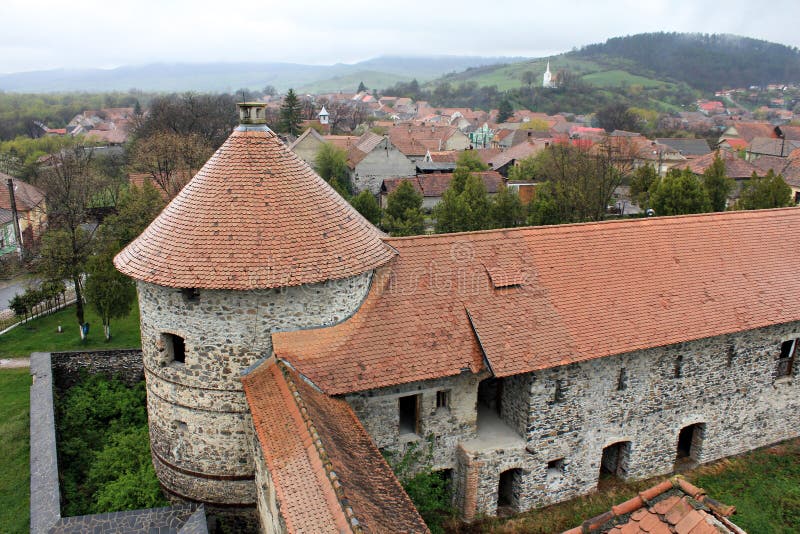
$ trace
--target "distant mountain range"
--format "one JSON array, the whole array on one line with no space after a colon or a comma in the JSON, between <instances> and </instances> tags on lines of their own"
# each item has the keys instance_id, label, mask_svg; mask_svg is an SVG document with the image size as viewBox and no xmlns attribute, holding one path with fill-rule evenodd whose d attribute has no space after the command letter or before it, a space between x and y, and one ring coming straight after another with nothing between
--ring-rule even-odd
<instances>
[{"instance_id":1,"label":"distant mountain range","mask_svg":"<svg viewBox=\"0 0 800 534\"><path fill-rule=\"evenodd\" d=\"M300 92L355 91L362 80L367 87L384 88L400 81L409 81L415 78L420 81L430 80L448 73L469 68L525 60L523 58L458 56L413 57L383 56L353 64L339 64L324 66L284 63L245 63L151 64L139 66L125 66L113 69L55 70L0 74L0 90L32 93L79 91L95 92L124 91L131 89L162 92L187 91L231 92L241 88L260 89L270 84L281 92L293 87Z\"/></svg>"},{"instance_id":2,"label":"distant mountain range","mask_svg":"<svg viewBox=\"0 0 800 534\"><path fill-rule=\"evenodd\" d=\"M419 57L383 56L357 63L322 66L286 63L240 63L154 64L107 69L35 71L0 75L0 90L15 92L60 92L73 91L102 92L135 89L164 92L185 91L231 92L241 88L260 89L270 84L282 92L291 87L300 92L354 92L362 80L368 88L381 89L414 79L431 87L443 82L474 82L481 86L495 85L501 91L523 86L526 70L540 76L548 59L554 72L565 68L596 87L641 85L647 87L669 86L682 83L705 92L720 89L780 82L800 82L800 51L796 48L741 36L676 33L648 33L616 38L548 58L449 56Z\"/></svg>"}]
</instances>

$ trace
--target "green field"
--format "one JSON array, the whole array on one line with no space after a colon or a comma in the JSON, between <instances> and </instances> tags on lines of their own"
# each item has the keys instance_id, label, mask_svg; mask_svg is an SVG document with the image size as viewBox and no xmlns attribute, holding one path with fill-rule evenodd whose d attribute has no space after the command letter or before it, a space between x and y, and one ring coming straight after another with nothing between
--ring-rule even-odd
<instances>
[{"instance_id":1,"label":"green field","mask_svg":"<svg viewBox=\"0 0 800 534\"><path fill-rule=\"evenodd\" d=\"M542 82L542 76L546 69L548 59L544 58L531 61L527 61L501 66L492 66L473 68L456 74L452 74L436 80L436 84L444 80L456 85L463 81L474 81L480 86L490 86L495 85L501 91L523 87L523 74L531 71L534 75L533 87L540 87ZM563 56L559 56L551 60L550 69L553 74L565 69L575 73L584 75L603 70L602 66L594 62L570 58Z\"/></svg>"},{"instance_id":2,"label":"green field","mask_svg":"<svg viewBox=\"0 0 800 534\"><path fill-rule=\"evenodd\" d=\"M635 75L623 70L606 70L585 75L581 78L586 82L599 87L619 87L625 85L630 86L637 85L648 88L669 85L667 82Z\"/></svg>"},{"instance_id":3,"label":"green field","mask_svg":"<svg viewBox=\"0 0 800 534\"><path fill-rule=\"evenodd\" d=\"M2 417L0 421L0 441L3 445L3 453L0 461L0 530L5 533L25 533L29 531L29 392L31 380L28 368L0 370L0 403L2 407Z\"/></svg>"},{"instance_id":4,"label":"green field","mask_svg":"<svg viewBox=\"0 0 800 534\"><path fill-rule=\"evenodd\" d=\"M124 318L111 321L112 340L105 342L101 319L87 307L85 318L91 325L87 341L83 343L80 339L74 305L50 315L19 326L0 337L0 358L17 358L29 356L31 352L46 352L91 349L131 348L140 346L139 316L138 305L135 301L131 313ZM63 332L57 333L58 325L62 326Z\"/></svg>"}]
</instances>

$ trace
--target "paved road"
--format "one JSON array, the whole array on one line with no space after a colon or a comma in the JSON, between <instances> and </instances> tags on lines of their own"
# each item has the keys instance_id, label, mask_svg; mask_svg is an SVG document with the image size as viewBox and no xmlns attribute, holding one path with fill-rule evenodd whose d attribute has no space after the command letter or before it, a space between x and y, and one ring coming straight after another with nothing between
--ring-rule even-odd
<instances>
[{"instance_id":1,"label":"paved road","mask_svg":"<svg viewBox=\"0 0 800 534\"><path fill-rule=\"evenodd\" d=\"M31 280L30 277L25 276L9 280L4 280L0 281L0 310L7 309L9 301L17 294L23 294Z\"/></svg>"},{"instance_id":2,"label":"paved road","mask_svg":"<svg viewBox=\"0 0 800 534\"><path fill-rule=\"evenodd\" d=\"M21 368L30 366L30 358L15 358L13 359L0 359L0 369L13 368Z\"/></svg>"}]
</instances>

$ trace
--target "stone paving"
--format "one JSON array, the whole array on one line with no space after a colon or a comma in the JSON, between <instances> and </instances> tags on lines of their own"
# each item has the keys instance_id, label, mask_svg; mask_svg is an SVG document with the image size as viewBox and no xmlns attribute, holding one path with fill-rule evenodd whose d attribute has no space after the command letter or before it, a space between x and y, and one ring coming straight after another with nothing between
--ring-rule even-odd
<instances>
[{"instance_id":1,"label":"stone paving","mask_svg":"<svg viewBox=\"0 0 800 534\"><path fill-rule=\"evenodd\" d=\"M30 358L15 358L13 359L0 359L0 369L11 368L22 368L30 366Z\"/></svg>"}]
</instances>

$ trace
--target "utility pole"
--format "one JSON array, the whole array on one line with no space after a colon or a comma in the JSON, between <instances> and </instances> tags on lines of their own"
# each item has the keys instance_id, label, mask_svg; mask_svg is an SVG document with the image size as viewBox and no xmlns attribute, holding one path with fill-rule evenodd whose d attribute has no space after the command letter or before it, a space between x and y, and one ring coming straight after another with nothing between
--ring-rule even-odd
<instances>
[{"instance_id":1,"label":"utility pole","mask_svg":"<svg viewBox=\"0 0 800 534\"><path fill-rule=\"evenodd\" d=\"M10 206L12 214L14 231L16 239L18 254L21 261L23 258L22 239L17 208L16 206L14 188L13 179L9 178L7 181L7 185L9 193L10 202Z\"/></svg>"}]
</instances>

